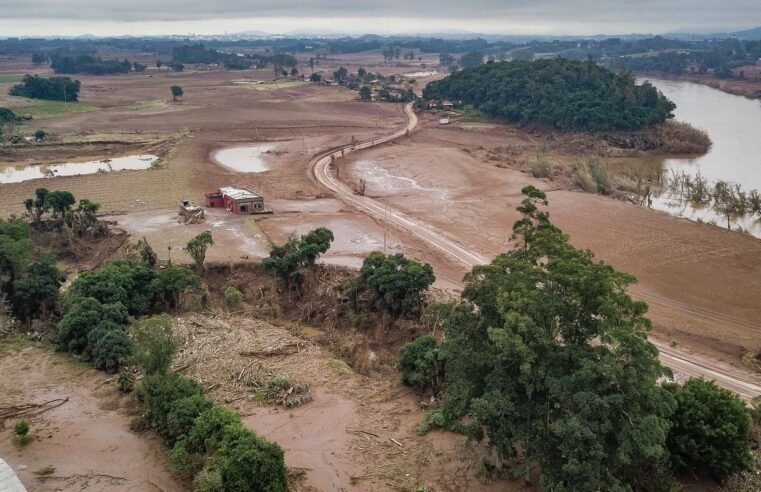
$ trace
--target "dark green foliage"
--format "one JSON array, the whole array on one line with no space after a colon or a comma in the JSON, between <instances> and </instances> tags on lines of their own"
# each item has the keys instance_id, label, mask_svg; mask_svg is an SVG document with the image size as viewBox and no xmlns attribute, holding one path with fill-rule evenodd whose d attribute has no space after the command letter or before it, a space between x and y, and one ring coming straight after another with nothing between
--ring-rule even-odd
<instances>
[{"instance_id":1,"label":"dark green foliage","mask_svg":"<svg viewBox=\"0 0 761 492\"><path fill-rule=\"evenodd\" d=\"M398 367L403 383L410 385L419 390L426 390L431 389L435 396L441 391L444 375L444 362L438 341L433 335L425 335L403 346L399 353Z\"/></svg>"},{"instance_id":2,"label":"dark green foliage","mask_svg":"<svg viewBox=\"0 0 761 492\"><path fill-rule=\"evenodd\" d=\"M32 53L32 55L31 60L34 65L41 65L48 62L49 61L49 57L48 56L45 52L36 51Z\"/></svg>"},{"instance_id":3,"label":"dark green foliage","mask_svg":"<svg viewBox=\"0 0 761 492\"><path fill-rule=\"evenodd\" d=\"M41 129L39 129L35 131L35 140L38 141L42 141L46 140L48 136L47 132Z\"/></svg>"},{"instance_id":4,"label":"dark green foliage","mask_svg":"<svg viewBox=\"0 0 761 492\"><path fill-rule=\"evenodd\" d=\"M13 283L21 274L27 263L31 251L32 245L28 224L20 219L12 218L7 220L0 218L0 289L2 293L10 297L13 293Z\"/></svg>"},{"instance_id":5,"label":"dark green foliage","mask_svg":"<svg viewBox=\"0 0 761 492\"><path fill-rule=\"evenodd\" d=\"M93 298L87 297L85 298L70 298L64 303L63 316L59 324L59 331L58 340L59 348L77 354L85 354L88 347L88 336L91 330L96 329L101 322L110 322L119 326L126 325L130 315L124 305L119 302L111 304L104 304Z\"/></svg>"},{"instance_id":6,"label":"dark green foliage","mask_svg":"<svg viewBox=\"0 0 761 492\"><path fill-rule=\"evenodd\" d=\"M379 308L387 311L394 315L400 315L418 313L421 306L421 295L436 280L431 266L405 257L404 254L386 255L381 252L375 251L366 257L360 270L358 283L360 288L367 286L373 293L376 303Z\"/></svg>"},{"instance_id":7,"label":"dark green foliage","mask_svg":"<svg viewBox=\"0 0 761 492\"><path fill-rule=\"evenodd\" d=\"M203 271L205 258L208 247L214 245L213 237L210 231L203 231L189 241L186 245L185 249L191 256L195 262L197 271Z\"/></svg>"},{"instance_id":8,"label":"dark green foliage","mask_svg":"<svg viewBox=\"0 0 761 492\"><path fill-rule=\"evenodd\" d=\"M681 387L674 385L669 386L676 399L677 407L671 420L672 424L668 437L668 445L675 469L723 479L733 473L751 468L754 462L748 440L751 427L750 414L743 401L736 395L715 385L715 383L699 379L690 379Z\"/></svg>"},{"instance_id":9,"label":"dark green foliage","mask_svg":"<svg viewBox=\"0 0 761 492\"><path fill-rule=\"evenodd\" d=\"M180 296L185 290L190 288L194 289L200 287L201 281L197 274L186 268L177 266L170 266L159 272L158 276L151 282L151 289L154 293L157 304L167 309L174 309L179 307Z\"/></svg>"},{"instance_id":10,"label":"dark green foliage","mask_svg":"<svg viewBox=\"0 0 761 492\"><path fill-rule=\"evenodd\" d=\"M184 93L183 88L177 85L173 85L169 87L174 101L175 99L175 101L179 98L183 96Z\"/></svg>"},{"instance_id":11,"label":"dark green foliage","mask_svg":"<svg viewBox=\"0 0 761 492\"><path fill-rule=\"evenodd\" d=\"M175 443L184 436L192 429L194 421L198 417L204 412L212 408L213 403L201 395L197 394L177 400L174 403L166 418L166 428L163 434L168 443Z\"/></svg>"},{"instance_id":12,"label":"dark green foliage","mask_svg":"<svg viewBox=\"0 0 761 492\"><path fill-rule=\"evenodd\" d=\"M40 317L44 314L52 312L56 307L59 295L59 287L65 280L65 276L56 268L55 259L52 255L45 255L37 262L33 263L27 267L26 274L13 282L13 292L12 303L17 316L27 322L34 318Z\"/></svg>"},{"instance_id":13,"label":"dark green foliage","mask_svg":"<svg viewBox=\"0 0 761 492\"><path fill-rule=\"evenodd\" d=\"M147 68L147 65L142 64L136 61L135 60L132 64L132 69L137 73L144 73Z\"/></svg>"},{"instance_id":14,"label":"dark green foliage","mask_svg":"<svg viewBox=\"0 0 761 492\"><path fill-rule=\"evenodd\" d=\"M445 400L443 411L447 426L472 419L484 431L501 458L520 459L525 467L540 465L544 490L654 490L666 483L668 454L665 444L675 399L656 383L667 371L658 363L657 350L644 336L650 322L645 318L646 304L633 301L625 291L635 278L594 260L592 252L577 250L539 207L546 199L542 192L529 186L523 190L527 196L520 208L524 218L514 228L520 247L498 256L491 264L474 268L465 278L464 303L454 309L445 323L446 341L441 349L446 361Z\"/></svg>"},{"instance_id":15,"label":"dark green foliage","mask_svg":"<svg viewBox=\"0 0 761 492\"><path fill-rule=\"evenodd\" d=\"M150 425L164 440L169 446L173 446L175 442L190 430L191 425L187 420L188 416L192 415L191 421L204 410L210 407L202 408L205 404L199 402L198 398L202 398L202 388L194 381L174 373L163 374L159 373L146 374L140 387L140 393L145 403L145 411L143 416ZM201 410L193 415L197 409ZM183 399L183 403L178 404Z\"/></svg>"},{"instance_id":16,"label":"dark green foliage","mask_svg":"<svg viewBox=\"0 0 761 492\"><path fill-rule=\"evenodd\" d=\"M282 449L276 444L269 442L247 429L236 429L235 431L227 432L223 440L217 457L214 462L214 466L219 472L221 476L224 490L231 492L279 492L287 490L287 470L285 466Z\"/></svg>"},{"instance_id":17,"label":"dark green foliage","mask_svg":"<svg viewBox=\"0 0 761 492\"><path fill-rule=\"evenodd\" d=\"M460 59L460 66L465 69L470 69L478 67L483 63L484 56L484 52L474 51L470 51L464 54Z\"/></svg>"},{"instance_id":18,"label":"dark green foliage","mask_svg":"<svg viewBox=\"0 0 761 492\"><path fill-rule=\"evenodd\" d=\"M590 61L574 61L558 58L531 62L521 61L490 63L471 70L460 71L442 80L429 83L424 92L425 99L442 99L461 100L487 114L519 123L538 123L560 128L599 131L618 129L634 130L661 123L672 117L675 105L650 84L637 85L632 74L617 74Z\"/></svg>"},{"instance_id":19,"label":"dark green foliage","mask_svg":"<svg viewBox=\"0 0 761 492\"><path fill-rule=\"evenodd\" d=\"M223 58L223 54L213 49L206 49L203 44L185 45L175 47L172 52L172 57L174 61L182 63L195 64L209 64L216 63Z\"/></svg>"},{"instance_id":20,"label":"dark green foliage","mask_svg":"<svg viewBox=\"0 0 761 492\"><path fill-rule=\"evenodd\" d=\"M119 374L117 379L117 383L120 390L124 393L130 393L134 390L135 384L136 379L134 374L130 372L123 372Z\"/></svg>"},{"instance_id":21,"label":"dark green foliage","mask_svg":"<svg viewBox=\"0 0 761 492\"><path fill-rule=\"evenodd\" d=\"M16 123L19 119L12 110L8 109L9 108L0 107L0 126L4 123Z\"/></svg>"},{"instance_id":22,"label":"dark green foliage","mask_svg":"<svg viewBox=\"0 0 761 492\"><path fill-rule=\"evenodd\" d=\"M72 193L68 191L53 191L47 193L44 200L44 208L51 210L54 219L63 219L67 211L74 205L76 201Z\"/></svg>"},{"instance_id":23,"label":"dark green foliage","mask_svg":"<svg viewBox=\"0 0 761 492\"><path fill-rule=\"evenodd\" d=\"M67 54L54 54L51 58L51 68L58 74L77 74L102 75L128 73L132 67L132 63L127 60L109 59L103 59L99 57L86 54L73 55Z\"/></svg>"},{"instance_id":24,"label":"dark green foliage","mask_svg":"<svg viewBox=\"0 0 761 492\"><path fill-rule=\"evenodd\" d=\"M223 407L215 406L204 411L195 421L192 428L184 440L184 444L188 452L212 454L218 450L222 441L226 434L243 426L239 416L233 411Z\"/></svg>"},{"instance_id":25,"label":"dark green foliage","mask_svg":"<svg viewBox=\"0 0 761 492\"><path fill-rule=\"evenodd\" d=\"M370 101L372 98L372 91L369 86L365 86L363 85L359 90L359 95L361 100L366 101Z\"/></svg>"},{"instance_id":26,"label":"dark green foliage","mask_svg":"<svg viewBox=\"0 0 761 492\"><path fill-rule=\"evenodd\" d=\"M99 331L100 335L95 343L92 356L93 366L97 369L103 370L109 373L113 373L117 371L132 354L134 349L132 341L125 332L123 328L118 326L112 326L105 331ZM92 333L103 329L102 325L100 328L93 331Z\"/></svg>"},{"instance_id":27,"label":"dark green foliage","mask_svg":"<svg viewBox=\"0 0 761 492\"><path fill-rule=\"evenodd\" d=\"M9 91L10 95L35 99L55 100L59 101L72 102L78 101L78 96L81 85L80 81L76 80L72 81L69 77L57 77L43 78L36 75L26 75L23 79L21 84L15 85Z\"/></svg>"},{"instance_id":28,"label":"dark green foliage","mask_svg":"<svg viewBox=\"0 0 761 492\"><path fill-rule=\"evenodd\" d=\"M25 420L19 420L14 426L14 435L18 437L23 437L27 436L28 432L29 432L30 428L29 422Z\"/></svg>"},{"instance_id":29,"label":"dark green foliage","mask_svg":"<svg viewBox=\"0 0 761 492\"><path fill-rule=\"evenodd\" d=\"M303 270L313 265L319 256L327 251L334 238L332 232L325 228L318 228L298 238L292 236L283 246L274 246L269 257L263 260L262 265L265 271L282 279L290 286L300 286L304 279L304 274Z\"/></svg>"},{"instance_id":30,"label":"dark green foliage","mask_svg":"<svg viewBox=\"0 0 761 492\"><path fill-rule=\"evenodd\" d=\"M71 285L70 292L72 296L85 297L91 297L105 304L120 303L128 308L129 313L135 316L146 314L151 311L154 299L154 291L156 275L154 271L142 265L133 262L121 260L113 262L94 271L81 274Z\"/></svg>"}]
</instances>

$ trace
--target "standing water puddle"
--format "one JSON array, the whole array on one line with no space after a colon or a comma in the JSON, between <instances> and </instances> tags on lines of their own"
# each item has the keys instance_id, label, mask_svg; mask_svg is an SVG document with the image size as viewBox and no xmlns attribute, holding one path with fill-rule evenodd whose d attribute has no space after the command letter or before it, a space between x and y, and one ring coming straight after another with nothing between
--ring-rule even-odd
<instances>
[{"instance_id":1,"label":"standing water puddle","mask_svg":"<svg viewBox=\"0 0 761 492\"><path fill-rule=\"evenodd\" d=\"M158 156L147 154L92 161L67 163L48 165L35 165L15 168L11 167L0 169L0 183L5 184L22 182L36 179L91 174L102 172L109 172L125 170L142 170L150 168L152 164L158 160Z\"/></svg>"},{"instance_id":2,"label":"standing water puddle","mask_svg":"<svg viewBox=\"0 0 761 492\"><path fill-rule=\"evenodd\" d=\"M738 185L748 198L752 190L761 191L761 140L758 133L761 126L761 101L746 98L726 93L710 87L689 82L649 79L665 95L677 104L676 119L687 122L695 127L706 131L713 142L711 149L704 155L689 159L666 158L661 163L665 181L671 177L688 175L693 183L698 176L706 182L709 191L714 191L716 182L723 181L733 187ZM712 223L727 228L727 215L712 204L694 205L681 194L668 189L652 199L651 207L675 215L698 221ZM732 230L742 229L761 239L761 214L748 212L744 215L733 214L728 220Z\"/></svg>"},{"instance_id":3,"label":"standing water puddle","mask_svg":"<svg viewBox=\"0 0 761 492\"><path fill-rule=\"evenodd\" d=\"M264 160L264 154L275 147L271 144L262 144L258 145L251 145L227 148L214 152L212 156L215 161L224 167L234 171L245 173L261 173L269 170L270 168Z\"/></svg>"}]
</instances>

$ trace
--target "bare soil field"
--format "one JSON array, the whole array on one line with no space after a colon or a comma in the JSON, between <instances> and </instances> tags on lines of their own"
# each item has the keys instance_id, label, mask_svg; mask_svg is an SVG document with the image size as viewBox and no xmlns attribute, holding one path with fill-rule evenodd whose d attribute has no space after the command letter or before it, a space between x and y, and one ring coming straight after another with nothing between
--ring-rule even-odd
<instances>
[{"instance_id":1,"label":"bare soil field","mask_svg":"<svg viewBox=\"0 0 761 492\"><path fill-rule=\"evenodd\" d=\"M134 402L116 390L114 382L109 382L107 376L63 354L53 353L49 348L16 339L2 339L0 345L0 404L3 408L13 405L38 404L59 400L41 409L52 408L37 415L18 417L27 419L31 425L31 442L22 446L12 441L12 430L17 418L0 423L0 453L17 473L29 491L43 491L177 491L186 489L170 469L160 440L131 432L128 424L134 413Z\"/></svg>"},{"instance_id":2,"label":"bare soil field","mask_svg":"<svg viewBox=\"0 0 761 492\"><path fill-rule=\"evenodd\" d=\"M567 190L563 183L536 179L497 160L490 160L483 148L514 147L519 160L543 147L541 140L506 129L439 127L428 120L423 129L409 138L350 157L342 163L341 176L348 180L363 178L367 181L367 195L377 197L412 216L420 218L460 241L474 251L490 257L506 250L522 187L530 183L548 191L552 219L568 234L575 245L593 250L599 258L637 276L640 281L632 293L650 304L656 336L738 366L745 352L758 350L761 345L760 307L757 300L761 292L761 242L749 236L669 216L606 197ZM449 259L434 255L424 258L436 267L437 274L460 278L466 270ZM546 151L552 152L551 146L544 146Z\"/></svg>"}]
</instances>

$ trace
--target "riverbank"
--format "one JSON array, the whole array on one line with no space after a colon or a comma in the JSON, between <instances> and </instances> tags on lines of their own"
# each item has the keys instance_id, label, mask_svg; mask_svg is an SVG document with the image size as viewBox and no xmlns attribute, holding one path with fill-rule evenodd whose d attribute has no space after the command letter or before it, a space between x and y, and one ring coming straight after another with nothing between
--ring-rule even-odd
<instances>
[{"instance_id":1,"label":"riverbank","mask_svg":"<svg viewBox=\"0 0 761 492\"><path fill-rule=\"evenodd\" d=\"M694 83L704 85L719 90L728 94L746 97L752 99L761 99L761 80L735 79L719 79L712 75L706 74L673 75L654 73L638 73L637 78L647 78L654 77L663 80Z\"/></svg>"}]
</instances>

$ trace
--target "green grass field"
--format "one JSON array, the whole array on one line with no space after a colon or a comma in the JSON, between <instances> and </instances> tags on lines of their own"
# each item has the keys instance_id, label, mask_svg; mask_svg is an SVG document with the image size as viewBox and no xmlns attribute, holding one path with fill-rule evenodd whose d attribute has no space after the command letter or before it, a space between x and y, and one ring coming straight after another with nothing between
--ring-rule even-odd
<instances>
[{"instance_id":1,"label":"green grass field","mask_svg":"<svg viewBox=\"0 0 761 492\"><path fill-rule=\"evenodd\" d=\"M11 83L16 83L21 81L23 77L22 75L14 74L0 74L0 84Z\"/></svg>"},{"instance_id":2,"label":"green grass field","mask_svg":"<svg viewBox=\"0 0 761 492\"><path fill-rule=\"evenodd\" d=\"M7 107L14 111L18 115L31 114L34 119L46 119L66 116L71 114L95 111L100 109L91 104L80 102L73 103L69 102L41 100L9 96L0 96L0 106Z\"/></svg>"}]
</instances>

